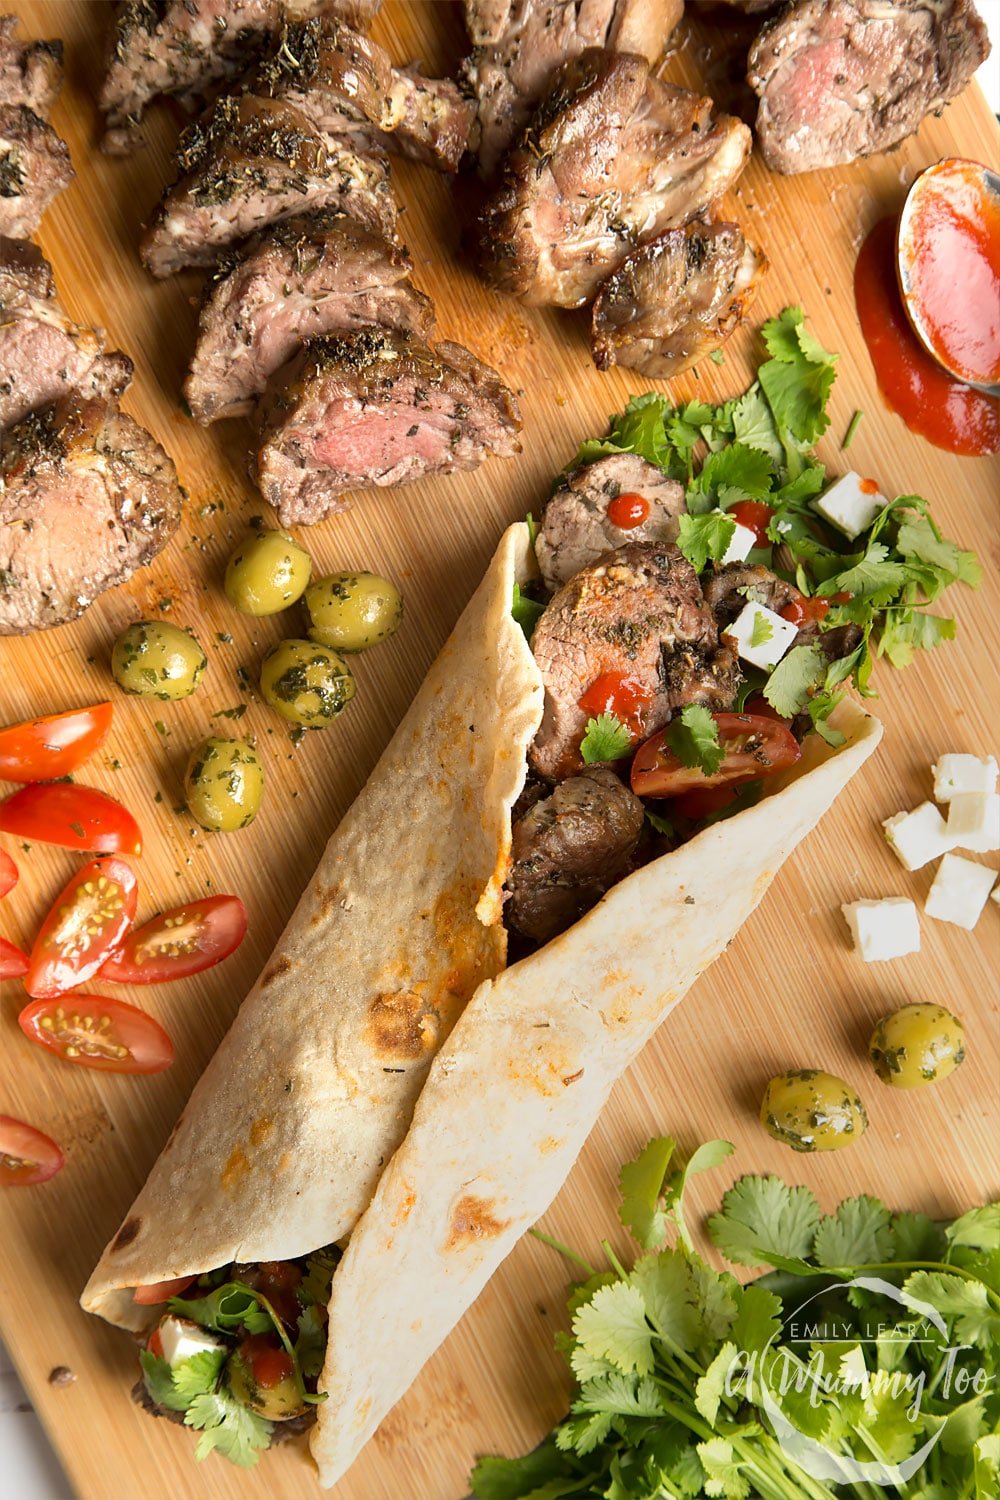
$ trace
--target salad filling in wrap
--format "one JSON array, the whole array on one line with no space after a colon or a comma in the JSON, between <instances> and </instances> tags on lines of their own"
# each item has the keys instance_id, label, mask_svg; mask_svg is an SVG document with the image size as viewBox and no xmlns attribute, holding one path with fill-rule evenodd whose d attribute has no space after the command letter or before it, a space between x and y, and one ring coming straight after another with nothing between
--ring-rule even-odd
<instances>
[{"instance_id":1,"label":"salad filling in wrap","mask_svg":"<svg viewBox=\"0 0 1000 1500\"><path fill-rule=\"evenodd\" d=\"M768 674L738 655L734 623L750 601L791 622L798 642L836 662L854 649L850 626L823 630L794 586L763 566L710 563L699 573L675 544L684 492L644 459L617 454L570 475L548 503L538 537L522 522L507 530L480 586L369 783L331 840L319 871L83 1295L84 1307L145 1335L139 1400L203 1432L198 1446L249 1463L274 1436L307 1424L322 1483L334 1484L515 1243L556 1196L618 1076L760 901L777 870L876 746L882 729L860 706L844 700L815 734L809 713L782 720L759 694Z\"/></svg>"}]
</instances>

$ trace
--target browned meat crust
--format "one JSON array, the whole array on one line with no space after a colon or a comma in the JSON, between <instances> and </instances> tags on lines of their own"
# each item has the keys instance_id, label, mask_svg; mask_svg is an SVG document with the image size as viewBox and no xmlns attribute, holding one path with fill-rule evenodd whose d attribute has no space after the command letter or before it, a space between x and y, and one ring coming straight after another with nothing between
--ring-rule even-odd
<instances>
[{"instance_id":1,"label":"browned meat crust","mask_svg":"<svg viewBox=\"0 0 1000 1500\"><path fill-rule=\"evenodd\" d=\"M173 463L152 436L117 408L113 400L74 394L0 434L0 635L24 634L77 618L100 593L127 578L164 546L180 520L181 496Z\"/></svg>"},{"instance_id":2,"label":"browned meat crust","mask_svg":"<svg viewBox=\"0 0 1000 1500\"><path fill-rule=\"evenodd\" d=\"M747 78L760 99L756 129L766 163L776 172L795 173L838 165L890 148L914 132L928 112L938 110L961 91L990 51L987 29L969 0L801 0L767 23L750 52Z\"/></svg>"},{"instance_id":3,"label":"browned meat crust","mask_svg":"<svg viewBox=\"0 0 1000 1500\"><path fill-rule=\"evenodd\" d=\"M745 239L740 227L732 223L708 224L697 222L663 234L631 254L604 283L592 307L592 344L595 363L602 371L616 364L634 368L653 379L668 379L690 367L722 344L743 320L769 264L760 249Z\"/></svg>"},{"instance_id":4,"label":"browned meat crust","mask_svg":"<svg viewBox=\"0 0 1000 1500\"><path fill-rule=\"evenodd\" d=\"M647 63L637 56L592 49L563 68L520 143L506 158L502 183L481 217L480 260L489 281L530 303L577 307L591 300L602 281L635 246L700 214L738 179L750 150L750 131L729 115L713 119L711 100L649 78Z\"/></svg>"},{"instance_id":5,"label":"browned meat crust","mask_svg":"<svg viewBox=\"0 0 1000 1500\"><path fill-rule=\"evenodd\" d=\"M40 117L47 118L61 87L63 79L63 43L57 40L22 43L15 38L19 20L14 15L0 15L0 104L27 106Z\"/></svg>"},{"instance_id":6,"label":"browned meat crust","mask_svg":"<svg viewBox=\"0 0 1000 1500\"><path fill-rule=\"evenodd\" d=\"M184 390L193 417L202 424L247 413L273 373L290 359L302 342L328 333L347 334L372 324L427 336L435 318L430 300L409 283L412 264L406 251L333 210L281 222L256 236L221 266L207 285L199 321L198 342Z\"/></svg>"},{"instance_id":7,"label":"browned meat crust","mask_svg":"<svg viewBox=\"0 0 1000 1500\"><path fill-rule=\"evenodd\" d=\"M15 239L32 237L53 199L68 186L74 175L67 145L38 114L25 105L0 104L0 235Z\"/></svg>"},{"instance_id":8,"label":"browned meat crust","mask_svg":"<svg viewBox=\"0 0 1000 1500\"><path fill-rule=\"evenodd\" d=\"M325 338L312 341L271 386L261 405L261 442L257 463L258 484L284 524L313 523L344 506L343 491L361 487L398 485L432 474L476 467L488 455L510 456L519 450L520 418L514 398L495 371L459 345L443 342L433 350L416 339L397 332L371 329L346 338Z\"/></svg>"}]
</instances>

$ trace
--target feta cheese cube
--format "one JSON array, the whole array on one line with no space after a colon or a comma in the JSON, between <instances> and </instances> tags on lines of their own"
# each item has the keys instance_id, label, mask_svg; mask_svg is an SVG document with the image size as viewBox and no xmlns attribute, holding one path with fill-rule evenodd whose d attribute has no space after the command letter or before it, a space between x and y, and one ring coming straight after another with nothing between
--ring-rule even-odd
<instances>
[{"instance_id":1,"label":"feta cheese cube","mask_svg":"<svg viewBox=\"0 0 1000 1500\"><path fill-rule=\"evenodd\" d=\"M756 544L756 535L751 529L736 522L732 538L721 560L722 565L744 561Z\"/></svg>"},{"instance_id":2,"label":"feta cheese cube","mask_svg":"<svg viewBox=\"0 0 1000 1500\"><path fill-rule=\"evenodd\" d=\"M942 755L932 769L934 780L933 798L940 803L950 802L956 795L978 793L991 793L995 792L998 769L995 757L978 758L970 754L949 753Z\"/></svg>"},{"instance_id":3,"label":"feta cheese cube","mask_svg":"<svg viewBox=\"0 0 1000 1500\"><path fill-rule=\"evenodd\" d=\"M224 1348L224 1341L189 1320L168 1316L160 1325L159 1332L164 1358L171 1367L197 1354Z\"/></svg>"},{"instance_id":4,"label":"feta cheese cube","mask_svg":"<svg viewBox=\"0 0 1000 1500\"><path fill-rule=\"evenodd\" d=\"M739 655L749 663L765 671L770 671L787 652L798 632L798 627L755 601L748 601L741 612L725 632L732 640Z\"/></svg>"},{"instance_id":5,"label":"feta cheese cube","mask_svg":"<svg viewBox=\"0 0 1000 1500\"><path fill-rule=\"evenodd\" d=\"M907 870L915 871L954 847L948 828L937 807L929 800L910 812L901 812L883 821L886 839Z\"/></svg>"},{"instance_id":6,"label":"feta cheese cube","mask_svg":"<svg viewBox=\"0 0 1000 1500\"><path fill-rule=\"evenodd\" d=\"M996 878L997 871L948 852L942 859L925 902L925 911L928 916L971 930L975 927Z\"/></svg>"},{"instance_id":7,"label":"feta cheese cube","mask_svg":"<svg viewBox=\"0 0 1000 1500\"><path fill-rule=\"evenodd\" d=\"M855 949L866 962L891 960L920 950L920 934L916 907L911 900L904 898L886 898L879 900L863 900L843 905L841 909L850 930Z\"/></svg>"},{"instance_id":8,"label":"feta cheese cube","mask_svg":"<svg viewBox=\"0 0 1000 1500\"><path fill-rule=\"evenodd\" d=\"M958 848L977 853L990 853L1000 850L1000 793L960 793L952 798L949 804L946 828L949 838L948 849Z\"/></svg>"},{"instance_id":9,"label":"feta cheese cube","mask_svg":"<svg viewBox=\"0 0 1000 1500\"><path fill-rule=\"evenodd\" d=\"M851 470L832 484L813 504L813 508L831 525L851 540L870 527L875 518L888 502L878 489L873 480L863 478Z\"/></svg>"}]
</instances>

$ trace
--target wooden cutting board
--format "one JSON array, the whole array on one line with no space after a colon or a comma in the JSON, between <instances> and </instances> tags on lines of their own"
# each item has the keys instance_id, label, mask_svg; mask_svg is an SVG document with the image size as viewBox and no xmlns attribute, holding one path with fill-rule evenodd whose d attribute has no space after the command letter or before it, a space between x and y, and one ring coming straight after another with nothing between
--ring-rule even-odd
<instances>
[{"instance_id":1,"label":"wooden cutting board","mask_svg":"<svg viewBox=\"0 0 1000 1500\"><path fill-rule=\"evenodd\" d=\"M358 697L340 721L294 748L281 721L240 686L273 640L301 631L298 612L256 623L232 611L219 588L225 561L250 516L267 511L245 477L250 428L236 422L201 431L181 411L180 386L196 327L197 275L156 284L139 267L135 243L166 179L180 113L168 106L151 111L146 151L124 162L99 155L96 105L109 5L17 3L28 35L65 38L68 81L53 120L70 145L78 179L47 216L40 238L67 308L82 321L102 324L137 365L125 406L170 449L190 496L180 530L161 558L66 628L0 643L0 723L112 696L117 716L110 744L80 778L116 794L139 816L145 835L140 916L207 892L238 891L250 909L250 934L237 956L202 978L131 995L164 1021L178 1048L174 1069L155 1078L106 1077L60 1064L23 1040L15 1022L24 991L8 983L1 1003L0 1110L28 1119L62 1142L68 1165L49 1186L0 1196L0 1330L81 1500L288 1500L322 1493L300 1447L281 1447L248 1474L215 1459L196 1467L191 1435L141 1414L128 1398L137 1367L130 1339L78 1309L79 1292L296 901L328 835L362 784L476 582L504 524L539 504L553 475L643 380L593 370L583 316L529 310L480 286L460 250L460 222L473 190L403 163L392 166L419 285L437 301L440 335L467 343L522 392L525 449L518 460L361 499L350 512L300 533L320 572L366 566L397 578L407 599L404 629L357 662ZM914 436L882 406L855 317L851 283L857 247L873 221L897 207L915 172L946 153L995 161L998 130L976 86L900 150L845 170L783 180L753 161L727 207L760 239L772 264L753 322L801 302L819 339L842 354L821 456L835 474L849 467L838 446L856 407L866 413L848 458L889 492L927 495L945 532L982 555L985 587L951 593L959 639L900 674L879 663L883 747L778 877L764 904L623 1079L544 1227L593 1258L614 1224L616 1170L652 1133L673 1132L687 1149L718 1134L737 1144L733 1160L693 1187L699 1214L742 1172L773 1171L809 1185L830 1208L844 1195L868 1190L894 1206L951 1215L998 1192L998 911L992 902L973 934L927 919L919 956L868 968L851 954L838 906L851 898L901 894L923 901L932 871L906 874L883 845L879 820L930 795L929 765L941 751L994 752L998 705L997 462L953 458ZM475 1454L527 1450L566 1411L569 1382L551 1341L563 1321L564 1265L554 1253L527 1237L395 1410L336 1492L346 1500L459 1500ZM844 1074L863 1090L872 1126L858 1146L829 1158L797 1158L763 1134L755 1115L768 1076L807 1064ZM187 749L207 733L231 727L213 714L248 701L240 729L257 735L269 776L265 809L252 827L233 835L204 835L178 807ZM913 999L940 1000L965 1016L970 1058L953 1080L909 1096L884 1089L869 1071L864 1046L877 1015ZM202 688L182 705L147 705L119 694L108 673L111 642L129 620L158 615L195 629L211 660ZM388 2L373 31L400 62L419 57L430 71L450 71L464 49L457 6ZM17 855L22 882L3 907L3 932L23 946L78 859L40 846ZM721 399L744 390L762 350L750 327L727 344L725 361L675 381L671 396ZM676 82L720 84L726 29L690 32L666 70ZM47 1378L61 1364L77 1378L57 1388ZM392 868L371 871L392 900ZM461 1128L491 1129L488 1113Z\"/></svg>"}]
</instances>

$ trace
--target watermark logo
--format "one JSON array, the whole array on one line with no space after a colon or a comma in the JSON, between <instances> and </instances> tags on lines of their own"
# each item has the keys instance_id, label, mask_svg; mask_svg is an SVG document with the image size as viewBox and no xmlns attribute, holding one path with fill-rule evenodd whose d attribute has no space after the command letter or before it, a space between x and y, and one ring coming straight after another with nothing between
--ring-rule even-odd
<instances>
[{"instance_id":1,"label":"watermark logo","mask_svg":"<svg viewBox=\"0 0 1000 1500\"><path fill-rule=\"evenodd\" d=\"M991 1379L985 1368L970 1369L967 1362L957 1363L966 1345L949 1345L947 1324L936 1307L875 1276L859 1276L841 1285L844 1293L853 1289L895 1302L906 1314L889 1324L876 1325L861 1336L849 1321L840 1327L819 1304L829 1291L825 1286L804 1301L787 1320L781 1335L788 1343L809 1345L810 1355L805 1362L774 1337L763 1351L737 1351L726 1375L725 1395L748 1398L766 1412L784 1454L813 1478L838 1484L865 1483L887 1488L903 1485L919 1472L942 1435L942 1424L937 1423L925 1442L899 1463L836 1452L796 1424L792 1417L805 1401L807 1409L818 1412L824 1403L848 1397L893 1401L917 1428L926 1395L924 1373L900 1368L868 1369L864 1345L880 1342L885 1352L897 1340L900 1344L933 1343L943 1359L936 1390L946 1400L954 1393L970 1399L987 1391Z\"/></svg>"}]
</instances>

